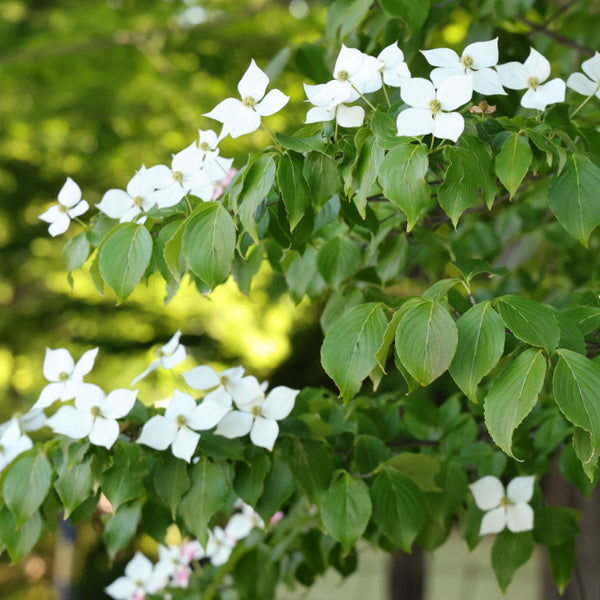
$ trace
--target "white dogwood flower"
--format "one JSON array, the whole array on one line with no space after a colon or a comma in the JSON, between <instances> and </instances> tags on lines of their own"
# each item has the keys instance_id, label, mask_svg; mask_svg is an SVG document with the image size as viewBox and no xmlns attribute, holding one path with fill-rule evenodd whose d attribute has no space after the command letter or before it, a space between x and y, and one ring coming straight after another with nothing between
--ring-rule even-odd
<instances>
[{"instance_id":1,"label":"white dogwood flower","mask_svg":"<svg viewBox=\"0 0 600 600\"><path fill-rule=\"evenodd\" d=\"M208 538L206 550L206 554L213 566L220 566L226 563L230 556L232 551L236 544L237 540L227 535L226 533L221 527L217 526L213 530L208 532Z\"/></svg>"},{"instance_id":2,"label":"white dogwood flower","mask_svg":"<svg viewBox=\"0 0 600 600\"><path fill-rule=\"evenodd\" d=\"M533 496L534 476L523 476L514 478L508 485L505 492L503 484L495 476L485 476L469 486L477 506L486 512L482 519L479 535L501 532L506 526L512 533L533 530L534 512L528 503Z\"/></svg>"},{"instance_id":3,"label":"white dogwood flower","mask_svg":"<svg viewBox=\"0 0 600 600\"><path fill-rule=\"evenodd\" d=\"M125 575L119 578L104 589L106 593L115 600L144 600L147 594L152 594L156 593L164 588L167 582L164 573L156 570L150 560L138 551L125 568Z\"/></svg>"},{"instance_id":4,"label":"white dogwood flower","mask_svg":"<svg viewBox=\"0 0 600 600\"><path fill-rule=\"evenodd\" d=\"M289 102L289 97L277 89L272 89L265 95L266 89L270 79L256 64L253 58L250 65L242 77L237 86L241 99L227 98L203 116L215 119L223 124L222 138L228 134L233 138L255 131L260 127L261 117L270 116L281 110Z\"/></svg>"},{"instance_id":5,"label":"white dogwood flower","mask_svg":"<svg viewBox=\"0 0 600 600\"><path fill-rule=\"evenodd\" d=\"M277 438L279 431L278 421L288 416L294 406L296 396L299 392L284 386L275 387L265 398L263 389L256 379L250 376L243 379L235 391L234 400L239 410L234 410L226 414L220 421L215 432L228 438L236 438L250 433L250 438L253 444L271 450Z\"/></svg>"},{"instance_id":6,"label":"white dogwood flower","mask_svg":"<svg viewBox=\"0 0 600 600\"><path fill-rule=\"evenodd\" d=\"M184 346L179 343L181 332L179 329L167 343L162 346L155 351L157 358L139 375L132 380L131 385L135 385L150 373L161 367L168 370L172 369L183 361L186 357L186 351Z\"/></svg>"},{"instance_id":7,"label":"white dogwood flower","mask_svg":"<svg viewBox=\"0 0 600 600\"><path fill-rule=\"evenodd\" d=\"M33 447L33 443L31 439L22 432L18 418L13 418L5 424L0 425L0 472L18 456L22 453Z\"/></svg>"},{"instance_id":8,"label":"white dogwood flower","mask_svg":"<svg viewBox=\"0 0 600 600\"><path fill-rule=\"evenodd\" d=\"M467 75L455 75L444 80L436 90L432 82L422 78L412 78L402 86L400 91L402 100L411 107L400 112L397 118L397 135L411 137L430 134L438 138L446 138L456 142L464 129L464 119L459 113L446 111L453 111L470 100L472 96L472 78Z\"/></svg>"},{"instance_id":9,"label":"white dogwood flower","mask_svg":"<svg viewBox=\"0 0 600 600\"><path fill-rule=\"evenodd\" d=\"M403 83L411 77L410 71L404 59L403 51L398 47L397 43L393 43L382 50L376 58L383 64L380 70L383 81L386 85L393 87L401 87Z\"/></svg>"},{"instance_id":10,"label":"white dogwood flower","mask_svg":"<svg viewBox=\"0 0 600 600\"><path fill-rule=\"evenodd\" d=\"M116 420L127 415L133 407L137 394L137 390L117 389L106 395L100 387L90 384L86 388L80 390L75 398L74 406L64 405L46 422L55 432L74 439L80 439L87 436L92 444L110 449L119 436L119 426Z\"/></svg>"},{"instance_id":11,"label":"white dogwood flower","mask_svg":"<svg viewBox=\"0 0 600 600\"><path fill-rule=\"evenodd\" d=\"M237 385L241 382L244 372L244 368L240 366L224 370L218 373L211 367L207 365L202 365L183 373L183 378L192 389L209 392L204 398L214 401L228 409L232 407L233 393Z\"/></svg>"},{"instance_id":12,"label":"white dogwood flower","mask_svg":"<svg viewBox=\"0 0 600 600\"><path fill-rule=\"evenodd\" d=\"M559 77L545 83L550 74L550 62L532 47L529 55L524 63L513 61L496 67L503 85L511 89L527 89L520 102L523 107L533 109L544 110L548 104L564 101L566 87L564 82Z\"/></svg>"},{"instance_id":13,"label":"white dogwood flower","mask_svg":"<svg viewBox=\"0 0 600 600\"><path fill-rule=\"evenodd\" d=\"M99 348L86 351L76 364L67 349L59 349L53 350L47 347L43 364L43 375L50 383L43 388L38 399L34 404L31 410L46 408L57 400L64 401L74 398L79 391L86 386L91 385L83 383L83 377L91 371Z\"/></svg>"},{"instance_id":14,"label":"white dogwood flower","mask_svg":"<svg viewBox=\"0 0 600 600\"><path fill-rule=\"evenodd\" d=\"M48 231L52 237L59 235L65 232L68 228L72 219L85 213L88 209L89 205L82 197L81 189L69 176L58 194L58 203L52 206L38 217L40 219L50 224Z\"/></svg>"},{"instance_id":15,"label":"white dogwood flower","mask_svg":"<svg viewBox=\"0 0 600 600\"><path fill-rule=\"evenodd\" d=\"M343 127L358 127L363 124L365 113L364 109L360 106L347 106L341 99L345 95L338 95L336 88L326 84L322 84L314 85L304 84L304 88L309 101L315 106L308 111L305 119L305 123L325 122L335 119L338 124Z\"/></svg>"},{"instance_id":16,"label":"white dogwood flower","mask_svg":"<svg viewBox=\"0 0 600 600\"><path fill-rule=\"evenodd\" d=\"M188 394L175 390L173 397L166 409L164 416L157 415L148 420L144 425L137 442L159 450L164 450L171 445L173 455L189 462L197 446L200 436L196 431L210 429L216 425L229 410L212 400L204 400L201 404L197 405L195 400Z\"/></svg>"},{"instance_id":17,"label":"white dogwood flower","mask_svg":"<svg viewBox=\"0 0 600 600\"><path fill-rule=\"evenodd\" d=\"M498 64L498 38L493 40L469 44L464 50L461 56L449 48L443 48L421 51L430 65L437 67L430 72L430 77L436 87L440 86L443 81L449 77L457 75L470 75L473 80L472 84L473 90L481 94L489 95L498 94L506 94L502 86L498 73L492 68Z\"/></svg>"},{"instance_id":18,"label":"white dogwood flower","mask_svg":"<svg viewBox=\"0 0 600 600\"><path fill-rule=\"evenodd\" d=\"M567 87L583 95L588 96L594 95L600 99L600 53L596 52L593 57L583 62L581 66L583 73L578 72L570 75L567 81Z\"/></svg>"}]
</instances>

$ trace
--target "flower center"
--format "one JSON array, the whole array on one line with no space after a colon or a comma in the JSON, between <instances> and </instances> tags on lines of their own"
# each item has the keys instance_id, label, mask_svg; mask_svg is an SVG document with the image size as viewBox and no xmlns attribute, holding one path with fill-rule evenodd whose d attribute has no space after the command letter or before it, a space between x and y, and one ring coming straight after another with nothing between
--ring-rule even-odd
<instances>
[{"instance_id":1,"label":"flower center","mask_svg":"<svg viewBox=\"0 0 600 600\"><path fill-rule=\"evenodd\" d=\"M251 413L254 417L258 417L261 416L261 407L259 406L253 406L250 411Z\"/></svg>"},{"instance_id":2,"label":"flower center","mask_svg":"<svg viewBox=\"0 0 600 600\"><path fill-rule=\"evenodd\" d=\"M466 55L462 57L461 56L460 62L465 68L469 70L472 69L474 63L473 59L470 55Z\"/></svg>"},{"instance_id":3,"label":"flower center","mask_svg":"<svg viewBox=\"0 0 600 600\"><path fill-rule=\"evenodd\" d=\"M347 71L343 70L341 71L339 71L336 75L336 79L340 80L341 81L347 81L349 78L349 74Z\"/></svg>"},{"instance_id":4,"label":"flower center","mask_svg":"<svg viewBox=\"0 0 600 600\"><path fill-rule=\"evenodd\" d=\"M69 378L69 374L65 372L61 372L58 376L58 380L61 382L67 381Z\"/></svg>"},{"instance_id":5,"label":"flower center","mask_svg":"<svg viewBox=\"0 0 600 600\"><path fill-rule=\"evenodd\" d=\"M204 141L199 144L199 149L205 152L209 151L210 149L210 148L209 144L205 141Z\"/></svg>"},{"instance_id":6,"label":"flower center","mask_svg":"<svg viewBox=\"0 0 600 600\"><path fill-rule=\"evenodd\" d=\"M255 107L256 103L255 99L252 97L248 96L244 98L243 97L242 102L246 107L253 108Z\"/></svg>"},{"instance_id":7,"label":"flower center","mask_svg":"<svg viewBox=\"0 0 600 600\"><path fill-rule=\"evenodd\" d=\"M226 375L221 375L219 378L222 386L227 388L227 384L229 383L229 377Z\"/></svg>"},{"instance_id":8,"label":"flower center","mask_svg":"<svg viewBox=\"0 0 600 600\"><path fill-rule=\"evenodd\" d=\"M93 417L96 418L101 416L101 411L100 407L96 406L92 406L90 409L90 411Z\"/></svg>"},{"instance_id":9,"label":"flower center","mask_svg":"<svg viewBox=\"0 0 600 600\"><path fill-rule=\"evenodd\" d=\"M183 415L178 415L175 420L176 423L178 427L182 427L187 425L187 418Z\"/></svg>"},{"instance_id":10,"label":"flower center","mask_svg":"<svg viewBox=\"0 0 600 600\"><path fill-rule=\"evenodd\" d=\"M441 103L438 99L432 99L429 104L429 108L431 112L434 117L440 112L442 108Z\"/></svg>"},{"instance_id":11,"label":"flower center","mask_svg":"<svg viewBox=\"0 0 600 600\"><path fill-rule=\"evenodd\" d=\"M530 89L536 90L539 84L539 81L537 77L532 77L528 78L527 84Z\"/></svg>"},{"instance_id":12,"label":"flower center","mask_svg":"<svg viewBox=\"0 0 600 600\"><path fill-rule=\"evenodd\" d=\"M183 182L184 176L182 172L180 171L176 171L174 172L173 173L173 178L176 182L181 183Z\"/></svg>"},{"instance_id":13,"label":"flower center","mask_svg":"<svg viewBox=\"0 0 600 600\"><path fill-rule=\"evenodd\" d=\"M59 203L58 205L59 211L60 212L62 213L66 213L68 209L67 207Z\"/></svg>"},{"instance_id":14,"label":"flower center","mask_svg":"<svg viewBox=\"0 0 600 600\"><path fill-rule=\"evenodd\" d=\"M513 505L514 504L509 498L505 496L500 501L500 506L505 507L505 508Z\"/></svg>"},{"instance_id":15,"label":"flower center","mask_svg":"<svg viewBox=\"0 0 600 600\"><path fill-rule=\"evenodd\" d=\"M133 203L136 207L141 208L143 204L143 198L140 196L135 196L132 200Z\"/></svg>"}]
</instances>

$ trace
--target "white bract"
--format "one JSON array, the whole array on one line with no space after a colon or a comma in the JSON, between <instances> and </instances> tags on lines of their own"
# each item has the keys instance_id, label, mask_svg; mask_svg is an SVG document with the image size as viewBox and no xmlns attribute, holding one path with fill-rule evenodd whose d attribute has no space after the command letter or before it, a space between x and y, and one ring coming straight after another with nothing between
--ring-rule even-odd
<instances>
[{"instance_id":1,"label":"white bract","mask_svg":"<svg viewBox=\"0 0 600 600\"><path fill-rule=\"evenodd\" d=\"M237 88L242 99L228 98L224 100L204 116L215 119L223 124L223 130L220 137L230 135L233 139L258 129L261 123L261 117L270 116L281 110L289 102L289 97L277 89L272 89L265 95L266 89L270 79L256 64L252 58L251 64L239 82Z\"/></svg>"},{"instance_id":2,"label":"white bract","mask_svg":"<svg viewBox=\"0 0 600 600\"><path fill-rule=\"evenodd\" d=\"M485 476L469 486L474 497L476 505L487 513L483 516L480 528L480 535L501 532L506 526L512 533L533 530L534 512L528 503L533 496L534 476L515 477L508 485L505 492L504 487L498 478L491 476Z\"/></svg>"},{"instance_id":3,"label":"white bract","mask_svg":"<svg viewBox=\"0 0 600 600\"><path fill-rule=\"evenodd\" d=\"M329 84L323 84L313 85L303 84L308 100L315 106L307 112L305 123L325 122L335 119L340 126L345 127L358 127L362 125L365 117L365 112L363 108L359 106L348 106L342 103L341 96L337 94L337 89Z\"/></svg>"},{"instance_id":4,"label":"white bract","mask_svg":"<svg viewBox=\"0 0 600 600\"><path fill-rule=\"evenodd\" d=\"M421 51L430 65L437 67L430 72L430 77L437 88L449 77L459 75L471 75L473 90L479 93L488 95L495 94L506 94L502 86L497 72L491 68L497 65L498 59L498 38L489 41L472 43L466 47L460 57L451 49L443 48Z\"/></svg>"},{"instance_id":5,"label":"white bract","mask_svg":"<svg viewBox=\"0 0 600 600\"><path fill-rule=\"evenodd\" d=\"M111 218L117 219L121 222L129 222L135 220L140 213L149 211L156 204L156 200L150 198L152 192L156 189L163 179L164 175L161 164L147 169L143 166L130 180L125 191L118 189L110 189L104 195L101 201L96 206L99 210Z\"/></svg>"},{"instance_id":6,"label":"white bract","mask_svg":"<svg viewBox=\"0 0 600 600\"><path fill-rule=\"evenodd\" d=\"M85 352L76 364L67 349L59 349L53 350L47 347L43 364L43 375L50 383L43 388L41 393L31 410L42 409L47 407L57 400L64 401L74 398L79 390L90 384L83 383L83 377L89 373L93 367L94 361L98 352L98 347Z\"/></svg>"},{"instance_id":7,"label":"white bract","mask_svg":"<svg viewBox=\"0 0 600 600\"><path fill-rule=\"evenodd\" d=\"M206 554L213 566L220 566L226 563L230 556L232 551L236 544L237 540L227 535L225 531L221 527L217 526L213 530L208 532L208 540L206 550Z\"/></svg>"},{"instance_id":8,"label":"white bract","mask_svg":"<svg viewBox=\"0 0 600 600\"><path fill-rule=\"evenodd\" d=\"M105 395L102 389L89 383L84 389L80 390L75 398L74 406L67 405L61 407L47 422L54 432L65 435L74 439L80 439L87 436L92 444L105 447L109 450L119 436L119 426L116 420L125 416L132 410L137 394L137 390L117 389Z\"/></svg>"},{"instance_id":9,"label":"white bract","mask_svg":"<svg viewBox=\"0 0 600 600\"><path fill-rule=\"evenodd\" d=\"M279 431L277 421L287 417L293 408L298 391L284 386L279 386L275 388L265 397L262 387L254 377L245 377L237 388L233 398L239 410L231 411L222 418L217 427L216 433L229 438L236 438L250 433L250 438L253 444L271 450L277 438Z\"/></svg>"},{"instance_id":10,"label":"white bract","mask_svg":"<svg viewBox=\"0 0 600 600\"><path fill-rule=\"evenodd\" d=\"M175 390L173 397L166 409L164 416L157 415L148 420L144 425L137 442L159 450L164 450L171 445L173 455L189 462L201 436L195 431L212 429L229 410L211 399L205 399L199 406L189 394Z\"/></svg>"},{"instance_id":11,"label":"white bract","mask_svg":"<svg viewBox=\"0 0 600 600\"><path fill-rule=\"evenodd\" d=\"M521 100L521 105L526 108L544 110L548 104L565 101L565 83L558 77L544 84L550 74L550 64L548 60L533 48L531 47L529 56L524 63L513 61L496 67L503 85L511 89L527 89Z\"/></svg>"},{"instance_id":12,"label":"white bract","mask_svg":"<svg viewBox=\"0 0 600 600\"><path fill-rule=\"evenodd\" d=\"M183 373L183 378L190 387L196 390L205 391L209 391L204 400L212 400L225 408L230 409L232 405L233 394L236 387L242 380L244 372L244 368L240 366L224 370L218 374L211 366L203 365L194 368L187 372Z\"/></svg>"},{"instance_id":13,"label":"white bract","mask_svg":"<svg viewBox=\"0 0 600 600\"><path fill-rule=\"evenodd\" d=\"M422 78L414 78L406 82L401 88L401 96L403 101L411 107L400 112L397 118L397 135L411 137L430 134L438 138L446 138L456 142L464 129L464 119L459 113L446 111L453 111L470 100L472 96L472 78L467 75L455 75L444 80L436 90L432 82Z\"/></svg>"},{"instance_id":14,"label":"white bract","mask_svg":"<svg viewBox=\"0 0 600 600\"><path fill-rule=\"evenodd\" d=\"M349 48L342 44L342 47L336 61L333 72L334 82L329 82L337 87L341 102L356 100L362 94L378 91L382 85L381 72L385 65L382 61L366 54L355 48Z\"/></svg>"},{"instance_id":15,"label":"white bract","mask_svg":"<svg viewBox=\"0 0 600 600\"><path fill-rule=\"evenodd\" d=\"M393 43L382 50L376 58L383 64L380 70L383 81L386 85L393 87L401 87L403 83L411 77L410 71L404 59L403 51L398 48L397 43Z\"/></svg>"},{"instance_id":16,"label":"white bract","mask_svg":"<svg viewBox=\"0 0 600 600\"><path fill-rule=\"evenodd\" d=\"M254 509L254 508L240 500L234 505L242 511L234 514L229 521L225 529L225 533L230 537L236 540L240 540L248 536L251 530L256 527L260 529L265 529L265 524L263 520Z\"/></svg>"},{"instance_id":17,"label":"white bract","mask_svg":"<svg viewBox=\"0 0 600 600\"><path fill-rule=\"evenodd\" d=\"M167 579L163 573L154 569L152 562L142 554L137 552L134 557L125 568L125 576L119 578L105 588L105 592L115 600L144 600L147 594L152 594L157 592L165 587Z\"/></svg>"},{"instance_id":18,"label":"white bract","mask_svg":"<svg viewBox=\"0 0 600 600\"><path fill-rule=\"evenodd\" d=\"M32 440L22 432L18 418L14 418L0 426L0 472L19 455L33 447Z\"/></svg>"},{"instance_id":19,"label":"white bract","mask_svg":"<svg viewBox=\"0 0 600 600\"><path fill-rule=\"evenodd\" d=\"M89 209L89 204L84 200L82 200L82 192L77 184L69 176L58 194L58 203L52 206L38 217L40 219L50 224L48 231L53 237L64 233L68 228L72 219L85 213Z\"/></svg>"},{"instance_id":20,"label":"white bract","mask_svg":"<svg viewBox=\"0 0 600 600\"><path fill-rule=\"evenodd\" d=\"M167 343L160 347L155 352L158 358L151 363L147 369L146 369L131 382L131 385L134 385L150 373L156 370L160 367L170 370L182 362L186 357L186 351L184 346L179 343L181 332L179 329Z\"/></svg>"},{"instance_id":21,"label":"white bract","mask_svg":"<svg viewBox=\"0 0 600 600\"><path fill-rule=\"evenodd\" d=\"M567 86L577 92L586 96L594 95L600 99L600 53L596 52L593 57L583 62L581 68L585 74L577 72L570 75L567 81Z\"/></svg>"}]
</instances>

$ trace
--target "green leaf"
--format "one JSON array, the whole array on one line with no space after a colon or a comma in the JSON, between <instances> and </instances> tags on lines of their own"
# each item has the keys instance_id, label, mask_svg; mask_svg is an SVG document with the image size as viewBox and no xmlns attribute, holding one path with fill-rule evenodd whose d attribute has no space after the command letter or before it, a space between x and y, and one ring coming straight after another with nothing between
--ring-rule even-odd
<instances>
[{"instance_id":1,"label":"green leaf","mask_svg":"<svg viewBox=\"0 0 600 600\"><path fill-rule=\"evenodd\" d=\"M359 130L356 136L357 148L357 156L350 170L350 176L346 184L346 193L353 202L362 218L366 218L367 197L375 184L381 163L384 157L384 150L376 144L374 136L368 135L368 130Z\"/></svg>"},{"instance_id":2,"label":"green leaf","mask_svg":"<svg viewBox=\"0 0 600 600\"><path fill-rule=\"evenodd\" d=\"M573 508L553 506L544 506L536 510L533 534L535 541L540 544L550 547L556 547L573 540L580 531L577 525L577 521L581 519L581 513Z\"/></svg>"},{"instance_id":3,"label":"green leaf","mask_svg":"<svg viewBox=\"0 0 600 600\"><path fill-rule=\"evenodd\" d=\"M369 303L356 306L340 317L331 327L325 337L321 350L321 361L325 370L334 381L339 389L341 397L347 401L359 392L362 382L377 364L375 354L382 344L387 322L381 303Z\"/></svg>"},{"instance_id":4,"label":"green leaf","mask_svg":"<svg viewBox=\"0 0 600 600\"><path fill-rule=\"evenodd\" d=\"M265 482L265 478L271 467L271 463L268 453L264 449L252 446L247 450L246 454L247 462L237 462L235 469L235 476L233 484L234 491L243 501L254 507L262 493Z\"/></svg>"},{"instance_id":5,"label":"green leaf","mask_svg":"<svg viewBox=\"0 0 600 600\"><path fill-rule=\"evenodd\" d=\"M94 495L92 489L94 481L91 470L91 458L86 461L75 465L68 469L65 465L54 485L64 507L64 518L67 519L75 509L91 496Z\"/></svg>"},{"instance_id":6,"label":"green leaf","mask_svg":"<svg viewBox=\"0 0 600 600\"><path fill-rule=\"evenodd\" d=\"M131 223L124 223L114 228L105 239L99 250L99 269L103 280L115 293L119 302L123 302L131 293L142 277L150 261L152 250L152 239L149 232L144 226Z\"/></svg>"},{"instance_id":7,"label":"green leaf","mask_svg":"<svg viewBox=\"0 0 600 600\"><path fill-rule=\"evenodd\" d=\"M245 552L235 564L233 575L234 585L240 595L240 600L253 600L274 598L279 576L279 563L272 560L272 549L262 544ZM225 595L219 597L225 598Z\"/></svg>"},{"instance_id":8,"label":"green leaf","mask_svg":"<svg viewBox=\"0 0 600 600\"><path fill-rule=\"evenodd\" d=\"M86 261L90 252L90 244L84 232L81 232L69 240L65 245L63 249L63 255L67 272L71 272L81 267Z\"/></svg>"},{"instance_id":9,"label":"green leaf","mask_svg":"<svg viewBox=\"0 0 600 600\"><path fill-rule=\"evenodd\" d=\"M314 135L310 137L302 137L290 136L277 132L275 136L277 140L285 149L294 151L300 153L311 153L309 152L322 153L325 151L326 143L324 136L321 134Z\"/></svg>"},{"instance_id":10,"label":"green leaf","mask_svg":"<svg viewBox=\"0 0 600 600\"><path fill-rule=\"evenodd\" d=\"M175 518L178 505L182 497L188 490L190 486L190 482L187 471L187 464L183 461L172 456L169 455L165 456L161 456L162 460L156 464L153 473L153 481L157 494L165 505L170 508L173 519Z\"/></svg>"},{"instance_id":11,"label":"green leaf","mask_svg":"<svg viewBox=\"0 0 600 600\"><path fill-rule=\"evenodd\" d=\"M371 123L371 127L376 139L377 145L381 148L387 150L391 149L400 144L406 144L405 140L397 135L397 127L393 118L388 114L379 108L374 113Z\"/></svg>"},{"instance_id":12,"label":"green leaf","mask_svg":"<svg viewBox=\"0 0 600 600\"><path fill-rule=\"evenodd\" d=\"M511 533L507 529L498 534L492 548L491 559L492 565L498 582L502 590L505 591L512 580L515 571L529 560L534 550L534 542L531 532Z\"/></svg>"},{"instance_id":13,"label":"green leaf","mask_svg":"<svg viewBox=\"0 0 600 600\"><path fill-rule=\"evenodd\" d=\"M356 29L365 16L372 4L372 0L336 0L328 10L326 22L326 35L331 38L338 36L342 39L349 33Z\"/></svg>"},{"instance_id":14,"label":"green leaf","mask_svg":"<svg viewBox=\"0 0 600 600\"><path fill-rule=\"evenodd\" d=\"M142 511L140 501L130 505L122 505L114 514L110 515L106 523L102 536L108 552L111 561L114 559L118 551L126 547L131 541L136 532L138 524L140 520Z\"/></svg>"},{"instance_id":15,"label":"green leaf","mask_svg":"<svg viewBox=\"0 0 600 600\"><path fill-rule=\"evenodd\" d=\"M6 504L14 516L17 527L21 527L40 507L50 489L52 474L52 467L41 450L34 453L28 453L17 459L10 468L4 481L3 490L3 496Z\"/></svg>"},{"instance_id":16,"label":"green leaf","mask_svg":"<svg viewBox=\"0 0 600 600\"><path fill-rule=\"evenodd\" d=\"M326 530L333 538L341 543L347 553L364 532L371 516L372 506L367 487L362 481L355 479L345 471L332 486L322 495L321 516Z\"/></svg>"},{"instance_id":17,"label":"green leaf","mask_svg":"<svg viewBox=\"0 0 600 600\"><path fill-rule=\"evenodd\" d=\"M354 274L360 265L361 261L361 254L359 249L357 243L345 236L338 236L329 240L319 251L317 258L317 265L320 273L325 281L332 287L337 288L342 281L347 279Z\"/></svg>"},{"instance_id":18,"label":"green leaf","mask_svg":"<svg viewBox=\"0 0 600 600\"><path fill-rule=\"evenodd\" d=\"M581 461L581 465L590 482L594 481L598 460L600 453L600 447L592 447L590 433L575 426L573 433L572 446L577 458Z\"/></svg>"},{"instance_id":19,"label":"green leaf","mask_svg":"<svg viewBox=\"0 0 600 600\"><path fill-rule=\"evenodd\" d=\"M421 490L431 492L436 492L441 490L435 482L435 478L440 469L440 464L437 458L423 454L419 454L406 452L397 455L386 461L382 466L393 468L413 481L418 485Z\"/></svg>"},{"instance_id":20,"label":"green leaf","mask_svg":"<svg viewBox=\"0 0 600 600\"><path fill-rule=\"evenodd\" d=\"M384 10L393 17L399 17L403 19L413 33L414 33L422 27L429 13L430 7L430 0L422 0L418 1L412 0L381 0L381 4Z\"/></svg>"},{"instance_id":21,"label":"green leaf","mask_svg":"<svg viewBox=\"0 0 600 600\"><path fill-rule=\"evenodd\" d=\"M275 455L272 464L271 468L264 481L264 489L262 494L255 507L257 511L262 518L266 522L279 510L295 490L295 483L293 477L292 472L288 463L277 455Z\"/></svg>"},{"instance_id":22,"label":"green leaf","mask_svg":"<svg viewBox=\"0 0 600 600\"><path fill-rule=\"evenodd\" d=\"M371 435L363 434L356 437L353 453L352 466L353 471L363 474L371 473L390 457L390 451L386 444L380 439Z\"/></svg>"},{"instance_id":23,"label":"green leaf","mask_svg":"<svg viewBox=\"0 0 600 600\"><path fill-rule=\"evenodd\" d=\"M442 305L429 299L424 298L406 312L401 319L396 333L395 346L398 357L411 376L422 385L427 385L441 375L449 366L453 358L457 346L458 336L456 325L449 313Z\"/></svg>"},{"instance_id":24,"label":"green leaf","mask_svg":"<svg viewBox=\"0 0 600 600\"><path fill-rule=\"evenodd\" d=\"M425 500L423 494L414 482L391 467L384 467L375 479L371 489L371 496L373 504L373 518L382 533L405 552L410 552L412 544L425 522Z\"/></svg>"},{"instance_id":25,"label":"green leaf","mask_svg":"<svg viewBox=\"0 0 600 600\"><path fill-rule=\"evenodd\" d=\"M324 445L316 440L306 439L301 439L294 437L286 448L286 459L294 475L313 501L319 502L321 494L328 488L333 471L332 459Z\"/></svg>"},{"instance_id":26,"label":"green leaf","mask_svg":"<svg viewBox=\"0 0 600 600\"><path fill-rule=\"evenodd\" d=\"M495 160L495 171L500 181L508 191L511 199L514 196L529 169L533 156L529 141L527 137L518 133L510 133L504 142Z\"/></svg>"},{"instance_id":27,"label":"green leaf","mask_svg":"<svg viewBox=\"0 0 600 600\"><path fill-rule=\"evenodd\" d=\"M0 548L5 547L7 549L13 564L19 561L30 553L41 535L42 531L42 519L39 512L35 512L25 523L18 527L13 515L7 507L3 506L0 510Z\"/></svg>"},{"instance_id":28,"label":"green leaf","mask_svg":"<svg viewBox=\"0 0 600 600\"><path fill-rule=\"evenodd\" d=\"M504 324L516 337L525 342L532 345L545 348L550 353L555 349L560 338L560 328L552 310L544 305L528 298L515 295L508 295L497 298L498 311Z\"/></svg>"},{"instance_id":29,"label":"green leaf","mask_svg":"<svg viewBox=\"0 0 600 600\"><path fill-rule=\"evenodd\" d=\"M553 579L558 590L559 594L563 594L567 585L570 581L572 572L575 565L575 542L573 538L558 546L548 547L547 550Z\"/></svg>"},{"instance_id":30,"label":"green leaf","mask_svg":"<svg viewBox=\"0 0 600 600\"><path fill-rule=\"evenodd\" d=\"M146 453L140 446L134 443L117 442L112 450L113 460L113 465L100 475L100 482L102 491L111 503L115 511L121 504L140 497L145 493L145 487L143 480L147 473Z\"/></svg>"},{"instance_id":31,"label":"green leaf","mask_svg":"<svg viewBox=\"0 0 600 600\"><path fill-rule=\"evenodd\" d=\"M274 181L276 172L276 166L273 157L273 153L262 154L250 165L244 174L241 191L237 199L240 219L245 229L251 236L255 242L258 242L258 235L256 223L254 219L254 215L256 210L260 204L266 197Z\"/></svg>"},{"instance_id":32,"label":"green leaf","mask_svg":"<svg viewBox=\"0 0 600 600\"><path fill-rule=\"evenodd\" d=\"M555 399L561 411L569 421L590 433L592 447L597 448L600 444L600 404L598 400L598 390L600 390L600 365L584 356L566 349L561 349L556 352L559 356L559 360L556 366L553 379L553 387Z\"/></svg>"},{"instance_id":33,"label":"green leaf","mask_svg":"<svg viewBox=\"0 0 600 600\"><path fill-rule=\"evenodd\" d=\"M423 212L429 209L432 205L430 188L425 179L429 167L427 149L423 144L406 143L395 147L390 150L381 163L379 174L379 181L387 198L399 208L407 216L407 232L412 229Z\"/></svg>"},{"instance_id":34,"label":"green leaf","mask_svg":"<svg viewBox=\"0 0 600 600\"><path fill-rule=\"evenodd\" d=\"M559 222L570 234L587 247L590 234L600 223L600 204L598 200L598 191L600 187L600 168L589 159L586 155L575 153L569 156L566 166L560 175L552 179L548 192L550 207Z\"/></svg>"},{"instance_id":35,"label":"green leaf","mask_svg":"<svg viewBox=\"0 0 600 600\"><path fill-rule=\"evenodd\" d=\"M290 227L290 231L293 231L304 215L308 206L311 204L311 197L308 184L303 174L304 164L304 160L302 156L296 153L289 152L281 155L277 169L277 182L286 211Z\"/></svg>"},{"instance_id":36,"label":"green leaf","mask_svg":"<svg viewBox=\"0 0 600 600\"><path fill-rule=\"evenodd\" d=\"M207 529L209 521L216 512L224 506L229 490L229 486L221 469L206 457L202 456L198 462L191 468L192 485L190 490L183 498L180 504L180 512L187 527L198 539L201 544L205 544L207 539Z\"/></svg>"},{"instance_id":37,"label":"green leaf","mask_svg":"<svg viewBox=\"0 0 600 600\"><path fill-rule=\"evenodd\" d=\"M307 154L304 161L303 174L307 182L310 189L311 201L317 210L320 210L327 201L339 191L340 181L335 161L329 156L320 152L313 151Z\"/></svg>"},{"instance_id":38,"label":"green leaf","mask_svg":"<svg viewBox=\"0 0 600 600\"><path fill-rule=\"evenodd\" d=\"M450 374L456 383L467 397L473 402L477 402L477 387L482 378L492 370L499 360L504 350L505 332L501 319L493 309L490 302L486 301L475 305L460 317L456 323L458 334L458 342L456 352L449 369Z\"/></svg>"},{"instance_id":39,"label":"green leaf","mask_svg":"<svg viewBox=\"0 0 600 600\"><path fill-rule=\"evenodd\" d=\"M546 361L541 350L528 349L510 362L508 366L494 382L484 402L485 422L488 430L493 440L505 453L515 459L511 449L513 432L531 411L537 402L537 398L543 386L546 370Z\"/></svg>"},{"instance_id":40,"label":"green leaf","mask_svg":"<svg viewBox=\"0 0 600 600\"><path fill-rule=\"evenodd\" d=\"M225 281L230 274L235 251L236 232L233 220L223 205L217 202L204 202L197 207L187 221L182 238L182 246L185 257L192 271L211 288Z\"/></svg>"},{"instance_id":41,"label":"green leaf","mask_svg":"<svg viewBox=\"0 0 600 600\"><path fill-rule=\"evenodd\" d=\"M163 253L163 257L166 265L173 278L177 281L180 281L188 269L188 267L182 252L182 245L183 233L185 229L185 221L173 234L169 240L165 242Z\"/></svg>"}]
</instances>

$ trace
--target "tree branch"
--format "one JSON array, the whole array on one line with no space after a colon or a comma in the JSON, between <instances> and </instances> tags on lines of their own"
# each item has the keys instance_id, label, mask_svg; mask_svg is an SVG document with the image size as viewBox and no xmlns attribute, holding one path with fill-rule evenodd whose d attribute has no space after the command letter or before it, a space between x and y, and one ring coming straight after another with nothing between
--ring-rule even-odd
<instances>
[{"instance_id":1,"label":"tree branch","mask_svg":"<svg viewBox=\"0 0 600 600\"><path fill-rule=\"evenodd\" d=\"M543 26L537 24L523 17L518 16L515 20L531 28L533 32L541 34L551 38L552 39L561 44L574 49L589 56L594 56L594 51L589 48L570 39Z\"/></svg>"}]
</instances>

